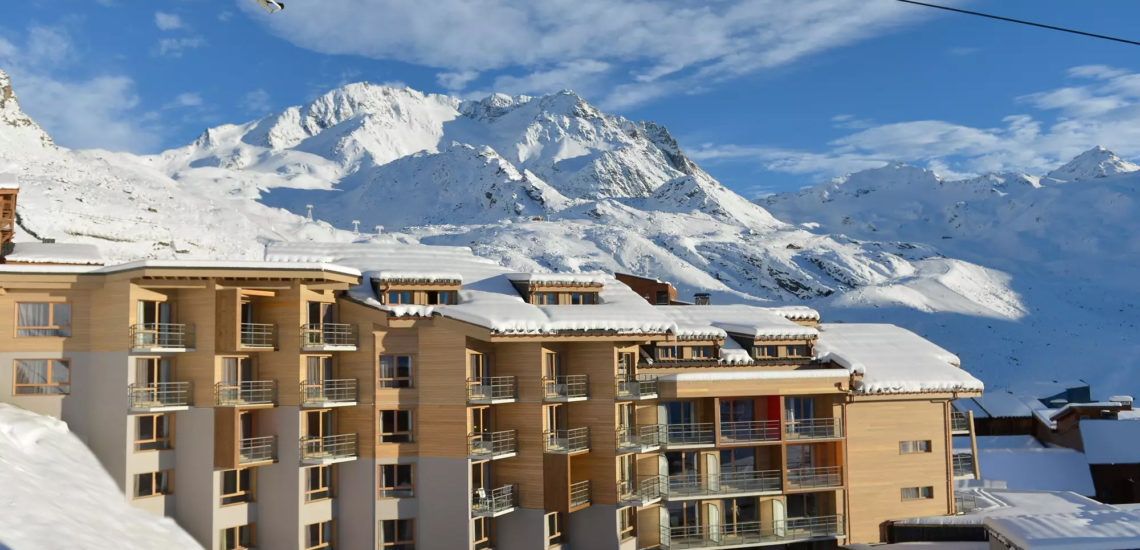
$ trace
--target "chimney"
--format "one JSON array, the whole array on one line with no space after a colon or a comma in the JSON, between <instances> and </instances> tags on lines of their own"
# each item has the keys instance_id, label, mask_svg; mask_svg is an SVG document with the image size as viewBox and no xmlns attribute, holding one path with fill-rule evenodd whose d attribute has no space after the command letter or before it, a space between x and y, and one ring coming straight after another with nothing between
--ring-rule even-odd
<instances>
[{"instance_id":1,"label":"chimney","mask_svg":"<svg viewBox=\"0 0 1140 550\"><path fill-rule=\"evenodd\" d=\"M17 197L19 186L16 176L12 174L0 173L0 261L10 253L13 247L12 241L14 232Z\"/></svg>"},{"instance_id":2,"label":"chimney","mask_svg":"<svg viewBox=\"0 0 1140 550\"><path fill-rule=\"evenodd\" d=\"M710 305L711 301L709 293L694 293L694 305Z\"/></svg>"}]
</instances>

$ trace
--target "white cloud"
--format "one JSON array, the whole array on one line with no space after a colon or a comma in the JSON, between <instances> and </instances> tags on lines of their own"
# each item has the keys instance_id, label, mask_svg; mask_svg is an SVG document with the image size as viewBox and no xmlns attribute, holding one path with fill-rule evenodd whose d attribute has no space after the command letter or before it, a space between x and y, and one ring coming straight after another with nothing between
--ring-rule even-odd
<instances>
[{"instance_id":1,"label":"white cloud","mask_svg":"<svg viewBox=\"0 0 1140 550\"><path fill-rule=\"evenodd\" d=\"M268 91L260 88L248 92L243 98L240 104L245 111L261 115L267 114L271 109L271 97Z\"/></svg>"},{"instance_id":2,"label":"white cloud","mask_svg":"<svg viewBox=\"0 0 1140 550\"><path fill-rule=\"evenodd\" d=\"M169 38L160 39L154 51L157 56L181 57L185 51L198 48L205 45L205 39L199 36L191 37Z\"/></svg>"},{"instance_id":3,"label":"white cloud","mask_svg":"<svg viewBox=\"0 0 1140 550\"><path fill-rule=\"evenodd\" d=\"M170 108L179 108L198 107L202 106L204 102L202 97L199 93L193 92L186 92L180 94L171 102L165 107Z\"/></svg>"},{"instance_id":4,"label":"white cloud","mask_svg":"<svg viewBox=\"0 0 1140 550\"><path fill-rule=\"evenodd\" d=\"M436 74L437 82L447 90L452 91L462 91L467 85L478 77L480 73L478 71L466 70L464 71L443 72Z\"/></svg>"},{"instance_id":5,"label":"white cloud","mask_svg":"<svg viewBox=\"0 0 1140 550\"><path fill-rule=\"evenodd\" d=\"M161 12L155 12L155 24L160 30L167 31L183 28L184 25L180 17L176 14Z\"/></svg>"},{"instance_id":6,"label":"white cloud","mask_svg":"<svg viewBox=\"0 0 1140 550\"><path fill-rule=\"evenodd\" d=\"M299 46L328 54L352 54L441 68L440 84L452 90L471 82L470 73L500 72L501 85L514 87L517 92L548 92L568 87L583 92L583 86L594 86L603 106L627 106L666 94L692 93L711 83L783 64L831 48L842 46L933 15L893 2L867 2L863 0L805 0L782 2L775 0L724 0L700 3L683 0L437 0L426 10L422 2L409 0L355 0L351 2L290 3L288 17L257 17L277 35ZM605 65L608 74L582 69L590 64ZM252 15L258 11L253 2L243 2L241 7Z\"/></svg>"}]
</instances>

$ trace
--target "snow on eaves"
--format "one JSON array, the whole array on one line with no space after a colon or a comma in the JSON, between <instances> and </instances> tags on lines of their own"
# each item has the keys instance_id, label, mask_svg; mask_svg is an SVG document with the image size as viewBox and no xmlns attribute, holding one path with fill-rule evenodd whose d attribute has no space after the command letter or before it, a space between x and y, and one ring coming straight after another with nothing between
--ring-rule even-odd
<instances>
[{"instance_id":1,"label":"snow on eaves","mask_svg":"<svg viewBox=\"0 0 1140 550\"><path fill-rule=\"evenodd\" d=\"M711 327L720 330L721 334L730 333L756 340L767 339L798 338L815 339L819 333L815 328L803 326L789 320L781 309L766 308L744 305L709 305L705 306L658 306L658 309L674 320L681 327ZM807 308L801 308L806 311L797 310L795 313L802 316L814 311ZM697 332L691 328L690 332Z\"/></svg>"},{"instance_id":2,"label":"snow on eaves","mask_svg":"<svg viewBox=\"0 0 1140 550\"><path fill-rule=\"evenodd\" d=\"M597 286L604 285L613 278L608 275L600 272L566 273L516 273L506 274L509 280L534 286L547 285L555 286L559 285L576 286Z\"/></svg>"},{"instance_id":3,"label":"snow on eaves","mask_svg":"<svg viewBox=\"0 0 1140 550\"><path fill-rule=\"evenodd\" d=\"M845 369L826 369L769 370L725 371L714 370L689 373L668 374L659 376L658 379L664 381L687 382L707 382L757 380L777 380L817 378L849 379L849 374Z\"/></svg>"},{"instance_id":4,"label":"snow on eaves","mask_svg":"<svg viewBox=\"0 0 1140 550\"><path fill-rule=\"evenodd\" d=\"M418 271L383 270L371 273L369 279L383 283L422 283L445 284L462 284L463 279L461 274L449 272L425 271Z\"/></svg>"},{"instance_id":5,"label":"snow on eaves","mask_svg":"<svg viewBox=\"0 0 1140 550\"><path fill-rule=\"evenodd\" d=\"M325 262L290 262L243 260L140 260L105 267L94 271L96 273L111 273L150 268L191 269L233 269L306 271L314 270L359 277L362 272L351 267Z\"/></svg>"},{"instance_id":6,"label":"snow on eaves","mask_svg":"<svg viewBox=\"0 0 1140 550\"><path fill-rule=\"evenodd\" d=\"M93 265L100 266L104 264L104 259L97 246L91 244L67 243L14 242L13 251L5 256L6 262L54 264L79 265Z\"/></svg>"},{"instance_id":7,"label":"snow on eaves","mask_svg":"<svg viewBox=\"0 0 1140 550\"><path fill-rule=\"evenodd\" d=\"M888 393L954 392L959 391L980 392L984 388L982 382L959 367L960 360L953 354L906 329L886 324L820 324L820 335L815 346L816 358L820 361L832 361L861 376L853 382L853 391L870 394Z\"/></svg>"}]
</instances>

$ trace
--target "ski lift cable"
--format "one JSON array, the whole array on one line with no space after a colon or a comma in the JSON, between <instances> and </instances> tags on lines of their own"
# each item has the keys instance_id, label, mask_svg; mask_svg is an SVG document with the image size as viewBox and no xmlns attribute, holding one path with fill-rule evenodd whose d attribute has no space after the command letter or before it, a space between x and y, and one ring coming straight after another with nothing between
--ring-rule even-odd
<instances>
[{"instance_id":1,"label":"ski lift cable","mask_svg":"<svg viewBox=\"0 0 1140 550\"><path fill-rule=\"evenodd\" d=\"M913 0L897 0L897 1L910 4L977 16L1052 30L1123 43L1140 46L1140 41L1137 41L1100 34L1082 31L1074 29L1001 16L946 6L939 5Z\"/></svg>"}]
</instances>

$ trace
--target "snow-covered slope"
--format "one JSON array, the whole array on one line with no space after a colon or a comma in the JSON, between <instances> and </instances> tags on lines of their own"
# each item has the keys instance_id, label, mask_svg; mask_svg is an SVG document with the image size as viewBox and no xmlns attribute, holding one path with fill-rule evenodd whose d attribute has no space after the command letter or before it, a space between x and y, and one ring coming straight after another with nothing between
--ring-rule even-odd
<instances>
[{"instance_id":1,"label":"snow-covered slope","mask_svg":"<svg viewBox=\"0 0 1140 550\"><path fill-rule=\"evenodd\" d=\"M0 488L0 548L15 550L58 550L89 549L159 550L202 549L170 519L156 516L129 506L113 481L82 442L68 431L63 422L0 402Z\"/></svg>"}]
</instances>

